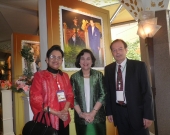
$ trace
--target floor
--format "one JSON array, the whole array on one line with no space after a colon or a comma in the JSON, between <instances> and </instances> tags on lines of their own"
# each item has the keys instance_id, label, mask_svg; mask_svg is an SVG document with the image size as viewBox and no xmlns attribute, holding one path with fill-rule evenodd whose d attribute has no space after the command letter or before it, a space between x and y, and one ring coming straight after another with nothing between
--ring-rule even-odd
<instances>
[{"instance_id":1,"label":"floor","mask_svg":"<svg viewBox=\"0 0 170 135\"><path fill-rule=\"evenodd\" d=\"M2 119L2 112L1 103L0 105L0 135L2 135L2 126L3 128ZM153 135L155 134L152 134L150 131L150 135Z\"/></svg>"}]
</instances>

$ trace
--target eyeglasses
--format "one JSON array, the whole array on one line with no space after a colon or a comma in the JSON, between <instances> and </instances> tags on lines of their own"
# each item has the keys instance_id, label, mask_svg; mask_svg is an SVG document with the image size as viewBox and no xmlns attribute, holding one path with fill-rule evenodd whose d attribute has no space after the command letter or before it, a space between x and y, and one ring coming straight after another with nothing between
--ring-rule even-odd
<instances>
[{"instance_id":1,"label":"eyeglasses","mask_svg":"<svg viewBox=\"0 0 170 135\"><path fill-rule=\"evenodd\" d=\"M56 60L61 61L62 59L61 55L60 57L59 55L58 57L54 55L50 55L49 59L50 58L52 60Z\"/></svg>"}]
</instances>

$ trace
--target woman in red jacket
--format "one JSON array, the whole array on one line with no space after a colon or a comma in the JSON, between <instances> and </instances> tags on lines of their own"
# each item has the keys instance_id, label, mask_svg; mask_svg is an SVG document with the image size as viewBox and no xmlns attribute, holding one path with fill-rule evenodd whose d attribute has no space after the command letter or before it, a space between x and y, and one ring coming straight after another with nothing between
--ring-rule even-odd
<instances>
[{"instance_id":1,"label":"woman in red jacket","mask_svg":"<svg viewBox=\"0 0 170 135\"><path fill-rule=\"evenodd\" d=\"M70 83L68 74L67 74L63 72L58 68L61 66L63 60L64 54L59 45L53 45L47 52L46 56L46 60L47 64L48 65L47 70L43 70L35 73L33 81L30 92L30 103L32 110L34 114L34 120L39 112L40 112L40 116L42 115L43 111L48 111L50 112L50 116L52 127L56 129L58 131L58 135L69 135L69 125L70 119L69 110L68 112L69 107L73 107L73 102L74 98L71 85ZM47 119L47 123L49 124L48 117Z\"/></svg>"}]
</instances>

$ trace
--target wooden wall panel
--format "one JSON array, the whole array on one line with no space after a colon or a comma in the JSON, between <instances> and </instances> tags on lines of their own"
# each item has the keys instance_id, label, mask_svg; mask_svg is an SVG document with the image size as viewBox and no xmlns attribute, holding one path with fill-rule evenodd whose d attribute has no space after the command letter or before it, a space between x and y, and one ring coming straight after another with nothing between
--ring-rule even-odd
<instances>
[{"instance_id":1,"label":"wooden wall panel","mask_svg":"<svg viewBox=\"0 0 170 135\"><path fill-rule=\"evenodd\" d=\"M34 41L38 41L39 43L39 36L34 35L22 34L17 33L13 33L11 39L12 39L11 44L12 68L12 82L14 83L18 78L20 76L23 74L22 65L22 57L20 53L21 53L21 41L23 40ZM24 97L23 93L14 93L13 95L14 115L14 130L16 135L21 135L22 133L22 129L25 123L24 122L24 105L22 97L23 95Z\"/></svg>"}]
</instances>

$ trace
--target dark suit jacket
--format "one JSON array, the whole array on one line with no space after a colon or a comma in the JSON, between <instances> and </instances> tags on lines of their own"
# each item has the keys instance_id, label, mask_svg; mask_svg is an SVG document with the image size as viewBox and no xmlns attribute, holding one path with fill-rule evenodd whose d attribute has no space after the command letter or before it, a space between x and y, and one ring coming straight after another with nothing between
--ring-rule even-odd
<instances>
[{"instance_id":1,"label":"dark suit jacket","mask_svg":"<svg viewBox=\"0 0 170 135\"><path fill-rule=\"evenodd\" d=\"M125 97L126 95L128 113L130 120L131 124L133 128L138 129L142 127L143 125L143 118L150 119L148 120L152 120L154 119L153 112L153 101L151 89L148 78L146 67L144 62L132 60L127 60L126 70L125 81ZM117 115L116 108L116 83L115 78L116 68L116 64L115 62L105 67L105 81L107 93L106 104L106 112L107 116L109 115L113 115L114 122L115 126L117 125L117 121L116 119Z\"/></svg>"},{"instance_id":2,"label":"dark suit jacket","mask_svg":"<svg viewBox=\"0 0 170 135\"><path fill-rule=\"evenodd\" d=\"M100 47L100 37L101 35L99 29L96 27L94 27L94 30L92 34L92 29L91 24L88 28L89 42L90 46L92 50L96 50L98 53L98 47Z\"/></svg>"},{"instance_id":3,"label":"dark suit jacket","mask_svg":"<svg viewBox=\"0 0 170 135\"><path fill-rule=\"evenodd\" d=\"M72 38L72 37L68 40L68 44L71 46L78 46L85 47L85 42L78 36L77 35L74 42Z\"/></svg>"}]
</instances>

